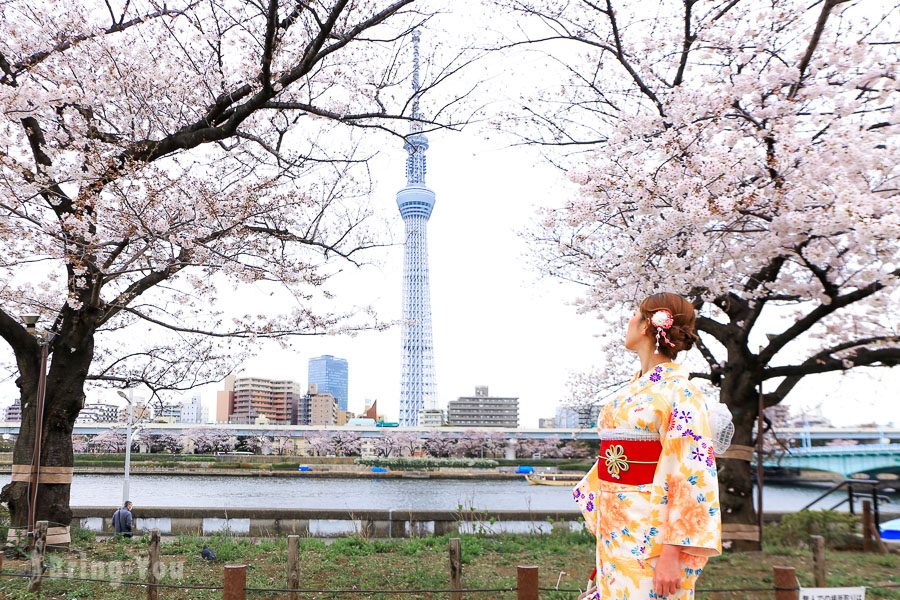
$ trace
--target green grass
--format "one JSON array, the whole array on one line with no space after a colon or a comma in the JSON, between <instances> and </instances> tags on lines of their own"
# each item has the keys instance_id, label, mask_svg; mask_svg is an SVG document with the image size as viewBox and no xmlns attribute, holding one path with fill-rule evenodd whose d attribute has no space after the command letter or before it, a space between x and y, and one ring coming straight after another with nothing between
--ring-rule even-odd
<instances>
[{"instance_id":1,"label":"green grass","mask_svg":"<svg viewBox=\"0 0 900 600\"><path fill-rule=\"evenodd\" d=\"M347 537L328 542L311 538L301 538L301 587L323 589L440 589L448 587L448 536L382 540ZM582 532L560 531L547 535L461 536L463 583L468 588L515 587L516 565L539 565L541 587L552 588L563 570L562 588L581 586L592 568L594 539ZM255 539L221 534L210 537L182 536L163 542L160 552L165 569L163 582L184 585L221 585L224 563L248 563L248 586L258 588L286 587L287 539ZM712 559L700 580L699 589L772 586L772 565L794 566L803 585L812 584L811 556L807 549L769 544L764 552L734 553ZM75 531L72 551L48 556L56 572L70 570L73 574L104 577L140 579L140 565L146 565L149 542L147 535L133 540L114 539L96 540L91 534ZM828 583L834 586L900 583L900 556L828 550ZM111 586L65 579L44 581L44 597L57 599L130 600L145 596L145 588ZM322 595L304 594L300 598L372 598L378 600L412 598L448 598L446 594L421 593L414 596L383 594ZM0 598L18 599L31 598L22 579L0 579ZM222 592L203 590L164 590L160 594L164 599L219 599ZM772 593L702 593L697 597L709 600L759 598L774 598ZM868 588L867 598L900 599L900 588ZM28 567L24 560L7 558L3 569L21 571ZM205 543L217 554L218 562L210 564L199 557ZM578 594L549 592L541 594L542 600L574 599ZM492 593L467 596L473 598L515 598L515 593ZM286 598L281 594L251 593L250 598Z\"/></svg>"}]
</instances>

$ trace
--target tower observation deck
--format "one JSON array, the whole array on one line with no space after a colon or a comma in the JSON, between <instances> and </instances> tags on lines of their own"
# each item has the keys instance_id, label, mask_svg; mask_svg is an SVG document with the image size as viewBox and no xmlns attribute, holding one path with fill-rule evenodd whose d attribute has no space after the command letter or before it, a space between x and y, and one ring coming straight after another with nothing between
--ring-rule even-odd
<instances>
[{"instance_id":1,"label":"tower observation deck","mask_svg":"<svg viewBox=\"0 0 900 600\"><path fill-rule=\"evenodd\" d=\"M404 147L408 154L406 165L407 185L397 193L397 204L405 226L402 325L402 367L399 424L403 426L418 426L421 410L436 408L433 347L427 243L427 225L435 203L435 193L425 185L427 138L423 133L418 98L420 90L419 73L419 31L413 31L413 120Z\"/></svg>"}]
</instances>

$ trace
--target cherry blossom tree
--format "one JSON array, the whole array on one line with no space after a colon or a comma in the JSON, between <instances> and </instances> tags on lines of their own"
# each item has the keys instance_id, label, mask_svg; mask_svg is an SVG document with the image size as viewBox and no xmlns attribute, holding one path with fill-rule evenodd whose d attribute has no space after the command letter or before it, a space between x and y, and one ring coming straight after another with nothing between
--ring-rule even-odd
<instances>
[{"instance_id":1,"label":"cherry blossom tree","mask_svg":"<svg viewBox=\"0 0 900 600\"><path fill-rule=\"evenodd\" d=\"M454 450L454 455L465 457L474 457L478 458L483 457L487 433L480 430L466 430L458 440Z\"/></svg>"},{"instance_id":2,"label":"cherry blossom tree","mask_svg":"<svg viewBox=\"0 0 900 600\"><path fill-rule=\"evenodd\" d=\"M379 325L361 309L314 311L315 298L329 298L324 285L336 269L332 257L358 264L361 252L379 244L367 204L371 148L360 132L404 132L410 118L426 129L459 124L454 99L435 99L427 111L413 110L469 60L460 53L444 67L428 69L414 102L410 92L410 32L432 16L409 0L344 0L240 2L236 0L124 0L42 3L14 0L0 6L0 334L14 357L24 412L14 463L30 465L34 431L34 401L39 381L41 345L19 322L18 315L38 314L46 325L49 356L41 457L47 466L72 466L72 426L83 402L85 382L148 386L152 391L185 389L220 379L245 358L256 338L279 339ZM68 484L41 485L36 518L66 524L71 521ZM225 309L219 297L232 294L228 288L283 299L287 309L245 301L246 314ZM13 481L2 490L15 526L26 524L28 484Z\"/></svg>"},{"instance_id":3,"label":"cherry blossom tree","mask_svg":"<svg viewBox=\"0 0 900 600\"><path fill-rule=\"evenodd\" d=\"M306 438L308 452L315 456L323 456L334 453L334 447L332 435L330 433L318 431L313 433Z\"/></svg>"},{"instance_id":4,"label":"cherry blossom tree","mask_svg":"<svg viewBox=\"0 0 900 600\"><path fill-rule=\"evenodd\" d=\"M275 453L276 455L283 456L289 453L294 447L294 438L286 431L279 429L268 433L268 446L270 451Z\"/></svg>"},{"instance_id":5,"label":"cherry blossom tree","mask_svg":"<svg viewBox=\"0 0 900 600\"><path fill-rule=\"evenodd\" d=\"M562 443L558 436L551 436L551 437L540 440L540 444L536 446L536 450L542 457L551 458L560 458L560 451Z\"/></svg>"},{"instance_id":6,"label":"cherry blossom tree","mask_svg":"<svg viewBox=\"0 0 900 600\"><path fill-rule=\"evenodd\" d=\"M389 432L382 436L374 439L373 446L376 456L383 457L389 457L399 450L398 440L391 433L393 432Z\"/></svg>"},{"instance_id":7,"label":"cherry blossom tree","mask_svg":"<svg viewBox=\"0 0 900 600\"><path fill-rule=\"evenodd\" d=\"M263 434L241 437L236 448L241 449L258 454L267 454L271 453L271 437L264 433Z\"/></svg>"},{"instance_id":8,"label":"cherry blossom tree","mask_svg":"<svg viewBox=\"0 0 900 600\"><path fill-rule=\"evenodd\" d=\"M504 454L507 443L507 437L503 432L497 431L492 431L487 434L484 445L485 451L493 457L501 456Z\"/></svg>"},{"instance_id":9,"label":"cherry blossom tree","mask_svg":"<svg viewBox=\"0 0 900 600\"><path fill-rule=\"evenodd\" d=\"M458 440L456 436L448 432L436 431L431 431L423 442L423 448L428 455L440 458L448 457L452 455L457 444Z\"/></svg>"},{"instance_id":10,"label":"cherry blossom tree","mask_svg":"<svg viewBox=\"0 0 900 600\"><path fill-rule=\"evenodd\" d=\"M115 429L109 429L98 434L90 440L89 444L90 450L102 453L117 453L124 452L126 444L126 435L122 432Z\"/></svg>"},{"instance_id":11,"label":"cherry blossom tree","mask_svg":"<svg viewBox=\"0 0 900 600\"><path fill-rule=\"evenodd\" d=\"M418 433L413 431L394 431L385 433L385 437L389 436L393 438L396 444L399 454L405 453L411 455L421 446L422 442Z\"/></svg>"},{"instance_id":12,"label":"cherry blossom tree","mask_svg":"<svg viewBox=\"0 0 900 600\"><path fill-rule=\"evenodd\" d=\"M552 146L553 159L568 170L576 191L561 207L545 211L532 239L543 271L584 285L581 309L595 312L607 323L606 364L600 367L598 397L626 382L634 361L623 359L621 345L625 320L644 296L665 289L689 296L699 311L700 352L689 360L695 375L714 386L735 417L734 445L751 445L761 384L766 407L780 403L804 378L823 373L900 364L900 332L896 315L900 269L900 213L897 209L900 154L897 57L900 13L892 3L716 1L664 2L649 15L642 4L606 1L571 4L520 1L512 8L535 19L521 30L535 32L534 37L512 43L542 44L560 67L562 89L529 103L518 125L533 142ZM754 523L751 468L748 462L726 458L719 463L724 519L731 522Z\"/></svg>"},{"instance_id":13,"label":"cherry blossom tree","mask_svg":"<svg viewBox=\"0 0 900 600\"><path fill-rule=\"evenodd\" d=\"M516 446L516 458L531 458L536 454L541 453L540 446L541 448L541 440L530 438L526 438L522 439L518 439Z\"/></svg>"},{"instance_id":14,"label":"cherry blossom tree","mask_svg":"<svg viewBox=\"0 0 900 600\"><path fill-rule=\"evenodd\" d=\"M88 452L89 448L89 441L88 436L73 436L73 453L84 453Z\"/></svg>"},{"instance_id":15,"label":"cherry blossom tree","mask_svg":"<svg viewBox=\"0 0 900 600\"><path fill-rule=\"evenodd\" d=\"M334 454L338 456L349 456L358 455L360 452L362 440L358 433L347 431L338 431L332 434L331 441Z\"/></svg>"},{"instance_id":16,"label":"cherry blossom tree","mask_svg":"<svg viewBox=\"0 0 900 600\"><path fill-rule=\"evenodd\" d=\"M234 450L237 444L237 438L224 431L204 428L196 428L185 432L182 437L182 446L197 454L212 454L216 452L228 452Z\"/></svg>"},{"instance_id":17,"label":"cherry blossom tree","mask_svg":"<svg viewBox=\"0 0 900 600\"><path fill-rule=\"evenodd\" d=\"M176 453L180 452L183 445L181 435L162 432L146 432L143 436L148 448L151 453Z\"/></svg>"}]
</instances>

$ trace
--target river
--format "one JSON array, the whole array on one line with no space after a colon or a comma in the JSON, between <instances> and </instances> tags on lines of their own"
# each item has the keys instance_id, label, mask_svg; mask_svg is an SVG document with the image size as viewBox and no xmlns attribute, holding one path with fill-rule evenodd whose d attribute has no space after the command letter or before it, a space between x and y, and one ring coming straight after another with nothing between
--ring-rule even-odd
<instances>
[{"instance_id":1,"label":"river","mask_svg":"<svg viewBox=\"0 0 900 600\"><path fill-rule=\"evenodd\" d=\"M432 509L455 510L461 507L485 510L570 510L575 508L568 487L532 486L524 481L326 478L131 475L130 497L137 505L232 508L241 507L280 508L387 509ZM113 475L74 475L70 500L73 506L113 506L118 504L122 491L122 477ZM824 491L822 487L773 484L765 487L764 507L767 512L797 511ZM900 512L900 492L886 494L891 503L881 507L884 512ZM819 504L816 508L829 508L847 495L845 491ZM11 478L5 474L0 480L5 485Z\"/></svg>"}]
</instances>

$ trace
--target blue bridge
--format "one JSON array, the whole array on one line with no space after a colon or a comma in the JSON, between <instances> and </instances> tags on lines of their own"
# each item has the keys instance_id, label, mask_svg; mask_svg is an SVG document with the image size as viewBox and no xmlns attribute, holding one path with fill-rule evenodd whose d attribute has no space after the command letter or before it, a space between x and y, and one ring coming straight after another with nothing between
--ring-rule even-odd
<instances>
[{"instance_id":1,"label":"blue bridge","mask_svg":"<svg viewBox=\"0 0 900 600\"><path fill-rule=\"evenodd\" d=\"M900 444L865 444L861 445L833 446L820 446L793 448L788 452L765 460L763 464L767 467L783 467L825 471L838 473L846 477L855 474L893 471L900 474Z\"/></svg>"}]
</instances>

